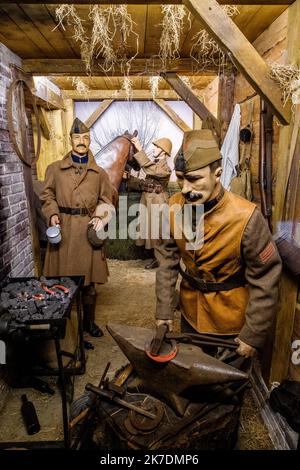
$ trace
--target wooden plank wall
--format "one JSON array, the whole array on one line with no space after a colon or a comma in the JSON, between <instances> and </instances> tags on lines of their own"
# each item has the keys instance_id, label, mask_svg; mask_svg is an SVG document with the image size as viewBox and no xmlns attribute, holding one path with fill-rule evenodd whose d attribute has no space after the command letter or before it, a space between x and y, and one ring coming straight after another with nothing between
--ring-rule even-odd
<instances>
[{"instance_id":1,"label":"wooden plank wall","mask_svg":"<svg viewBox=\"0 0 300 470\"><path fill-rule=\"evenodd\" d=\"M259 161L259 133L260 127L259 123L260 117L260 100L257 96L247 99L249 97L253 96L254 92L253 88L248 83L242 75L238 74L236 78L234 103L240 103L241 109L241 126L247 125L249 107L253 101L253 121L254 139L252 145L250 157L251 161L252 184L253 194L253 199L256 204L260 205L260 198L258 177ZM286 47L288 10L286 10L283 14L272 23L256 40L253 44L257 50L268 63L284 63ZM275 190L278 153L279 129L279 123L275 119L273 129L273 190Z\"/></svg>"},{"instance_id":2,"label":"wooden plank wall","mask_svg":"<svg viewBox=\"0 0 300 470\"><path fill-rule=\"evenodd\" d=\"M37 175L39 180L43 181L45 176L45 172L48 165L53 162L62 158L71 149L68 136L74 117L73 104L73 100L64 100L64 109L61 110L45 111L50 125L50 137L48 140L42 133L41 150L40 157L37 163ZM35 143L37 139L37 135L35 123L33 121L33 127Z\"/></svg>"}]
</instances>

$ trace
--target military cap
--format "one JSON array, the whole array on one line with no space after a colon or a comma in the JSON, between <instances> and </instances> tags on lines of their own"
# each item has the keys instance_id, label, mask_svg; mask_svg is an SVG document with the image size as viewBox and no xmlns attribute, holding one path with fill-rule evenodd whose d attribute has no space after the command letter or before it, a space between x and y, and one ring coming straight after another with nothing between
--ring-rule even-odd
<instances>
[{"instance_id":1,"label":"military cap","mask_svg":"<svg viewBox=\"0 0 300 470\"><path fill-rule=\"evenodd\" d=\"M218 145L211 130L207 129L203 129L201 130L197 130L189 131L184 133L182 145L174 160L175 170L178 171L188 172L203 168L216 161L222 158Z\"/></svg>"},{"instance_id":2,"label":"military cap","mask_svg":"<svg viewBox=\"0 0 300 470\"><path fill-rule=\"evenodd\" d=\"M90 132L90 130L80 119L76 117L73 123L70 131L70 135L75 134L81 134Z\"/></svg>"}]
</instances>

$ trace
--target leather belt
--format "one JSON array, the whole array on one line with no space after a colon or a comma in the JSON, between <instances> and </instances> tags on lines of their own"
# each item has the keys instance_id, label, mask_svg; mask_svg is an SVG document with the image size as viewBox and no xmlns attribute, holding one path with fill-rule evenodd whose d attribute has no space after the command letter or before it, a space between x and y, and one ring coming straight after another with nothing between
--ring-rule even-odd
<instances>
[{"instance_id":1,"label":"leather belt","mask_svg":"<svg viewBox=\"0 0 300 470\"><path fill-rule=\"evenodd\" d=\"M165 191L163 187L164 186L159 185L149 184L145 184L142 191L150 193L155 193L159 194Z\"/></svg>"},{"instance_id":2,"label":"leather belt","mask_svg":"<svg viewBox=\"0 0 300 470\"><path fill-rule=\"evenodd\" d=\"M245 286L246 282L242 272L240 271L229 278L223 282L207 282L200 278L193 276L186 271L181 270L183 269L179 265L179 271L182 277L189 283L191 287L204 293L212 292L227 291L240 287Z\"/></svg>"},{"instance_id":3,"label":"leather belt","mask_svg":"<svg viewBox=\"0 0 300 470\"><path fill-rule=\"evenodd\" d=\"M85 208L75 208L63 207L59 206L59 210L62 214L63 213L71 215L88 215L89 213L87 209Z\"/></svg>"}]
</instances>

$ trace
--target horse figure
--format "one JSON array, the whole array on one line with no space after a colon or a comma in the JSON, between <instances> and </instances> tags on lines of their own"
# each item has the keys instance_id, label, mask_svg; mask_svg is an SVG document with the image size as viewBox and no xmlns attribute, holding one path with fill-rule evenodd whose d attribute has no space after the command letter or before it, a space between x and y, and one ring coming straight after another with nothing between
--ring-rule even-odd
<instances>
[{"instance_id":1,"label":"horse figure","mask_svg":"<svg viewBox=\"0 0 300 470\"><path fill-rule=\"evenodd\" d=\"M94 157L97 164L107 172L110 181L116 190L118 191L121 183L123 174L127 163L135 169L140 169L134 159L134 147L131 141L132 138L137 136L138 132L136 131L131 135L127 130L124 134L117 137L110 142L97 153Z\"/></svg>"}]
</instances>

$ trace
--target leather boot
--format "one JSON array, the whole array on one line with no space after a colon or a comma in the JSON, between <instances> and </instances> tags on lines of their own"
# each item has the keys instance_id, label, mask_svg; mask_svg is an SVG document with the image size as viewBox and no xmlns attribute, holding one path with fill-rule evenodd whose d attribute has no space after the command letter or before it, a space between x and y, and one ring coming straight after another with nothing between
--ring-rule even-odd
<instances>
[{"instance_id":1,"label":"leather boot","mask_svg":"<svg viewBox=\"0 0 300 470\"><path fill-rule=\"evenodd\" d=\"M83 315L83 327L84 331L88 332L91 336L96 337L101 337L103 334L102 330L94 323L95 317L95 313L97 294L95 288L92 286L88 286L83 289L82 297Z\"/></svg>"}]
</instances>

